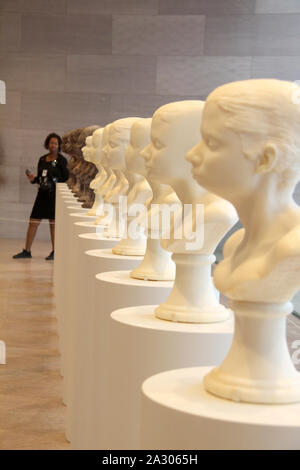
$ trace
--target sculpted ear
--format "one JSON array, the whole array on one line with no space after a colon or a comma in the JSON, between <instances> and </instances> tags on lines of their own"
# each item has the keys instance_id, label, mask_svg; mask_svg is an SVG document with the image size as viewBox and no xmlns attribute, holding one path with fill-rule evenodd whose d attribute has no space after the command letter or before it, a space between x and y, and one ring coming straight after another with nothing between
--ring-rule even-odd
<instances>
[{"instance_id":1,"label":"sculpted ear","mask_svg":"<svg viewBox=\"0 0 300 470\"><path fill-rule=\"evenodd\" d=\"M261 155L258 157L257 162L256 169L256 173L265 173L270 172L273 170L277 163L278 159L278 150L276 146L272 144L266 144Z\"/></svg>"}]
</instances>

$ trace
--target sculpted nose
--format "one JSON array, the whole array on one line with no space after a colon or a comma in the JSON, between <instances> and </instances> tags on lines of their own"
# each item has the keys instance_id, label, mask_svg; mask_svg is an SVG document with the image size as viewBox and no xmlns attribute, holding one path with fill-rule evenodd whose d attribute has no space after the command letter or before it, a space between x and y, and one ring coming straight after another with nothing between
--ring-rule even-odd
<instances>
[{"instance_id":1,"label":"sculpted nose","mask_svg":"<svg viewBox=\"0 0 300 470\"><path fill-rule=\"evenodd\" d=\"M150 159L151 155L151 144L150 144L144 148L141 152L140 154L142 158L144 158L146 161Z\"/></svg>"},{"instance_id":2,"label":"sculpted nose","mask_svg":"<svg viewBox=\"0 0 300 470\"><path fill-rule=\"evenodd\" d=\"M191 149L189 150L185 156L186 160L193 164L199 163L199 162L201 159L201 142L195 146Z\"/></svg>"},{"instance_id":3,"label":"sculpted nose","mask_svg":"<svg viewBox=\"0 0 300 470\"><path fill-rule=\"evenodd\" d=\"M196 146L194 147L190 150L189 150L185 156L186 160L190 162L191 163L195 163L195 150Z\"/></svg>"}]
</instances>

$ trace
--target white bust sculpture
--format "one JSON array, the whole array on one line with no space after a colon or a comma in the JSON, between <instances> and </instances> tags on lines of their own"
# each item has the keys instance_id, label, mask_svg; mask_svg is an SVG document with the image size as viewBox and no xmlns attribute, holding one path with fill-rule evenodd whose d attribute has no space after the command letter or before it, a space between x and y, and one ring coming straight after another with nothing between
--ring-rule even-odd
<instances>
[{"instance_id":1,"label":"white bust sculpture","mask_svg":"<svg viewBox=\"0 0 300 470\"><path fill-rule=\"evenodd\" d=\"M97 169L99 164L100 166L99 171L102 170L101 159L102 138L104 128L98 128L93 132L92 137L93 154L92 159L94 163L97 167Z\"/></svg>"},{"instance_id":2,"label":"white bust sculpture","mask_svg":"<svg viewBox=\"0 0 300 470\"><path fill-rule=\"evenodd\" d=\"M82 149L82 153L85 160L89 162L91 162L91 158L92 144L92 136L87 136L85 140L85 145Z\"/></svg>"},{"instance_id":3,"label":"white bust sculpture","mask_svg":"<svg viewBox=\"0 0 300 470\"><path fill-rule=\"evenodd\" d=\"M101 143L101 148L99 152L99 161L103 168L106 174L106 177L103 184L98 186L96 193L102 200L102 204L98 208L97 214L99 215L95 222L96 225L105 225L105 226L109 223L109 219L107 215L103 209L103 203L106 196L112 189L116 183L117 178L115 174L108 164L107 157L107 144L109 132L110 123L103 128Z\"/></svg>"},{"instance_id":4,"label":"white bust sculpture","mask_svg":"<svg viewBox=\"0 0 300 470\"><path fill-rule=\"evenodd\" d=\"M156 110L152 118L151 137L151 144L148 148L148 175L157 182L170 185L177 195L182 204L184 211L171 227L170 239L161 240L162 247L174 254L172 257L176 265L176 276L173 288L168 299L156 309L156 316L163 319L184 322L216 322L226 320L229 315L229 310L219 303L211 277L211 265L215 260L214 251L219 242L227 232L238 220L234 207L227 201L202 188L193 180L190 165L184 157L188 151L199 141L201 120L204 106L204 101L182 101L167 104Z\"/></svg>"},{"instance_id":5,"label":"white bust sculpture","mask_svg":"<svg viewBox=\"0 0 300 470\"><path fill-rule=\"evenodd\" d=\"M114 172L116 176L116 182L111 191L106 194L104 199L106 203L112 204L114 211L114 215L113 220L108 229L103 234L104 236L113 237L118 237L122 236L122 229L119 225L119 216L122 209L119 206L121 196L127 195L130 186L131 176L126 168L125 157L126 150L128 146L130 138L130 132L132 124L139 118L133 117L129 117L114 121L109 128L106 149L107 163ZM125 218L125 213L121 215Z\"/></svg>"},{"instance_id":6,"label":"white bust sculpture","mask_svg":"<svg viewBox=\"0 0 300 470\"><path fill-rule=\"evenodd\" d=\"M138 204L143 208L144 212L147 213L146 203L152 196L152 191L145 177L146 172L142 160L139 155L140 146L144 142L143 135L143 119L139 119L133 123L130 133L130 141L125 154L125 162L126 170L124 172L129 183L127 199L127 229L129 232L112 250L113 253L121 255L145 255L147 237L146 238L142 224L138 224L139 212L135 215L134 211ZM129 231L135 221L134 239ZM132 210L134 215L130 215Z\"/></svg>"},{"instance_id":7,"label":"white bust sculpture","mask_svg":"<svg viewBox=\"0 0 300 470\"><path fill-rule=\"evenodd\" d=\"M102 140L103 128L99 128L94 131L92 137L92 147L90 151L90 160L94 163L98 170L96 177L92 180L90 184L90 188L94 190L95 196L95 200L92 208L88 211L88 215L95 216L101 211L101 207L103 203L103 199L101 195L97 192L98 188L102 186L107 178L107 174L101 162L101 148Z\"/></svg>"},{"instance_id":8,"label":"white bust sculpture","mask_svg":"<svg viewBox=\"0 0 300 470\"><path fill-rule=\"evenodd\" d=\"M223 363L206 376L204 386L211 393L233 400L263 403L286 403L300 401L300 377L291 360L286 343L286 315L292 311L290 300L300 287L300 209L294 201L292 195L296 184L300 177L300 109L292 100L293 83L276 80L251 80L227 84L218 88L209 95L204 110L202 124L202 141L187 156L193 165L193 174L198 183L232 203L236 208L244 228L233 234L224 245L224 260L217 267L214 274L215 286L231 300L230 304L235 313L236 325L232 346Z\"/></svg>"},{"instance_id":9,"label":"white bust sculpture","mask_svg":"<svg viewBox=\"0 0 300 470\"><path fill-rule=\"evenodd\" d=\"M175 279L175 265L171 258L171 254L162 248L160 242L162 235L162 220L155 221L155 216L158 212L161 205L172 206L179 203L178 198L170 186L158 183L149 176L146 166L146 162L148 154L147 149L150 143L150 137L152 118L139 120L135 125L136 140L135 138L133 144L127 155L128 166L135 165L135 171L145 176L151 188L153 195L148 207L147 224L148 228L147 233L147 245L145 255L141 263L129 274L133 278L151 280L164 280L169 281Z\"/></svg>"}]
</instances>

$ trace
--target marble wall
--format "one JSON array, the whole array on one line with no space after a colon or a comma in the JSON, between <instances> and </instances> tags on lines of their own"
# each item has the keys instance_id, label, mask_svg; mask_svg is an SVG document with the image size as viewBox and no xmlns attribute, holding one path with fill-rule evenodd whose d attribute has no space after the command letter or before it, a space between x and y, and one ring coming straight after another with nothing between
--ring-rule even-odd
<instances>
[{"instance_id":1,"label":"marble wall","mask_svg":"<svg viewBox=\"0 0 300 470\"><path fill-rule=\"evenodd\" d=\"M158 106L171 101L188 98L204 99L213 88L225 82L253 77L273 77L300 81L300 0L51 0L0 0L0 79L7 83L7 104L0 104L0 237L23 237L36 189L29 184L24 174L25 168L35 169L38 158L43 153L42 142L49 131L62 133L76 127L94 124L104 125L114 119L130 115L150 116ZM48 236L48 227L40 228L40 237Z\"/></svg>"}]
</instances>

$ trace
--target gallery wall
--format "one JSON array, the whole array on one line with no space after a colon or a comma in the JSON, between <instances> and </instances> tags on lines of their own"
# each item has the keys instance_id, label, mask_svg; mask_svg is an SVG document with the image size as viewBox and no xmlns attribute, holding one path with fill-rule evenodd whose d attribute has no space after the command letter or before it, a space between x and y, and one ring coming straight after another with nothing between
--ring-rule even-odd
<instances>
[{"instance_id":1,"label":"gallery wall","mask_svg":"<svg viewBox=\"0 0 300 470\"><path fill-rule=\"evenodd\" d=\"M157 107L170 101L186 99L205 99L208 93L217 86L226 82L254 77L272 77L294 81L300 79L300 0L57 0L0 0L0 79L5 81L7 89L6 104L0 104L0 237L23 237L36 191L34 186L29 184L24 174L26 168L35 169L38 158L44 153L42 145L45 137L51 130L61 134L76 127L94 124L103 125L117 118L128 116L150 117ZM48 229L45 224L40 231L40 237L48 237Z\"/></svg>"}]
</instances>

